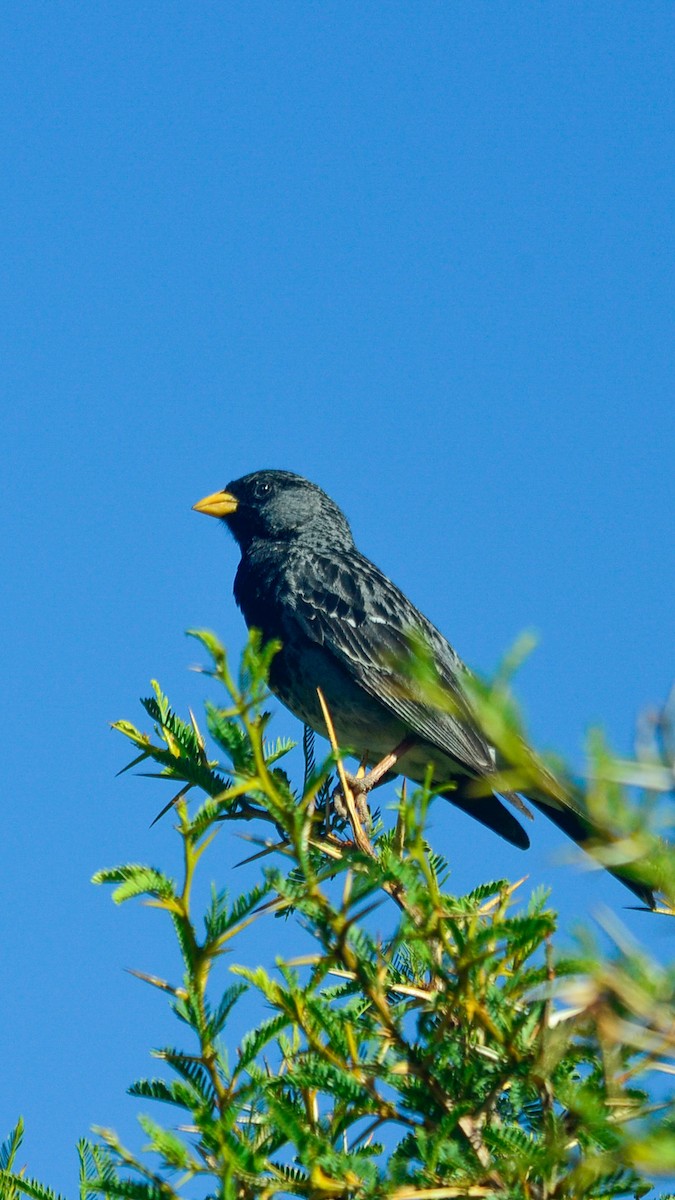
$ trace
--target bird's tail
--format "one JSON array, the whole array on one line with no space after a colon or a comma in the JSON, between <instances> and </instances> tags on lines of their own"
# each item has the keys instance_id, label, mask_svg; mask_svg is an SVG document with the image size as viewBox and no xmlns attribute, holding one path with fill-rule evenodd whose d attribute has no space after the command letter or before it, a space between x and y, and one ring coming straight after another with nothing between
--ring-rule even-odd
<instances>
[{"instance_id":1,"label":"bird's tail","mask_svg":"<svg viewBox=\"0 0 675 1200\"><path fill-rule=\"evenodd\" d=\"M442 793L452 804L492 830L508 842L521 849L527 849L530 845L529 837L518 820L497 795L490 793L478 795L471 788L471 780L456 781L455 787ZM524 808L522 804L518 807Z\"/></svg>"},{"instance_id":2,"label":"bird's tail","mask_svg":"<svg viewBox=\"0 0 675 1200\"><path fill-rule=\"evenodd\" d=\"M612 845L611 835L592 820L584 811L574 793L576 789L570 781L566 781L564 797L558 784L554 793L536 790L523 792L527 799L569 837L593 855L593 845L607 847ZM656 899L653 889L639 879L639 869L626 862L616 866L603 863L606 869L650 909L656 908Z\"/></svg>"}]
</instances>

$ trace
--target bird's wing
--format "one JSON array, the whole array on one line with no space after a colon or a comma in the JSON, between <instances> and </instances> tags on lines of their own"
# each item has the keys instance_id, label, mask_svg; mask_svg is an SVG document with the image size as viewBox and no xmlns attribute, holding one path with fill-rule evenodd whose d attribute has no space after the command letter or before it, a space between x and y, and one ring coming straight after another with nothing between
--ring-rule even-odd
<instances>
[{"instance_id":1,"label":"bird's wing","mask_svg":"<svg viewBox=\"0 0 675 1200\"><path fill-rule=\"evenodd\" d=\"M331 653L353 680L409 727L415 735L439 749L472 774L483 774L494 769L494 756L478 729L459 681L466 668L447 641L411 603L397 587L368 560L352 551L348 556L341 553L326 556L313 553L303 557L302 570L292 582L292 607L304 633ZM424 699L424 687L406 665L413 662L410 634L420 633L430 651L448 708L438 706Z\"/></svg>"}]
</instances>

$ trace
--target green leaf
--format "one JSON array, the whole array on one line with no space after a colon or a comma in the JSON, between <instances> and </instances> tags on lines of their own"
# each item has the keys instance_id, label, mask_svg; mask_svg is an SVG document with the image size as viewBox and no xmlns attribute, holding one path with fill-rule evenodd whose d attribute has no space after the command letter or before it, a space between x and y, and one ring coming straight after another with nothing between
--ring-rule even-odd
<instances>
[{"instance_id":1,"label":"green leaf","mask_svg":"<svg viewBox=\"0 0 675 1200\"><path fill-rule=\"evenodd\" d=\"M148 1116L140 1115L139 1122L150 1140L150 1142L146 1149L161 1156L165 1167L176 1169L185 1169L199 1166L191 1155L188 1147L179 1136L154 1122Z\"/></svg>"},{"instance_id":2,"label":"green leaf","mask_svg":"<svg viewBox=\"0 0 675 1200\"><path fill-rule=\"evenodd\" d=\"M105 1196L122 1200L172 1200L177 1195L168 1184L161 1184L154 1182L145 1182L116 1176L105 1180L105 1184L98 1186L95 1190L104 1192ZM40 1196L35 1200L43 1200Z\"/></svg>"},{"instance_id":3,"label":"green leaf","mask_svg":"<svg viewBox=\"0 0 675 1200\"><path fill-rule=\"evenodd\" d=\"M209 1016L207 1028L209 1038L214 1042L223 1031L228 1018L239 998L249 990L245 984L241 984L233 986L225 991L215 1009Z\"/></svg>"},{"instance_id":4,"label":"green leaf","mask_svg":"<svg viewBox=\"0 0 675 1200\"><path fill-rule=\"evenodd\" d=\"M23 1119L19 1117L15 1126L0 1147L0 1169L9 1170L13 1165L16 1154L22 1142L24 1133L24 1124Z\"/></svg>"},{"instance_id":5,"label":"green leaf","mask_svg":"<svg viewBox=\"0 0 675 1200\"><path fill-rule=\"evenodd\" d=\"M218 708L207 700L205 707L207 727L211 735L228 756L238 774L254 773L254 755L248 736L238 717L230 715L226 709Z\"/></svg>"},{"instance_id":6,"label":"green leaf","mask_svg":"<svg viewBox=\"0 0 675 1200\"><path fill-rule=\"evenodd\" d=\"M127 1090L128 1094L137 1098L150 1099L183 1107L182 1101L178 1100L171 1086L161 1079L141 1079L133 1083Z\"/></svg>"},{"instance_id":7,"label":"green leaf","mask_svg":"<svg viewBox=\"0 0 675 1200\"><path fill-rule=\"evenodd\" d=\"M217 671L223 672L226 667L227 659L226 652L224 647L218 638L213 632L206 630L190 629L186 631L186 635L199 641L206 649L210 655Z\"/></svg>"},{"instance_id":8,"label":"green leaf","mask_svg":"<svg viewBox=\"0 0 675 1200\"><path fill-rule=\"evenodd\" d=\"M127 864L118 867L97 871L91 881L96 884L119 883L120 885L113 893L113 901L119 904L130 898L140 895L149 895L162 900L176 899L176 883L157 869L140 864Z\"/></svg>"},{"instance_id":9,"label":"green leaf","mask_svg":"<svg viewBox=\"0 0 675 1200\"><path fill-rule=\"evenodd\" d=\"M237 1071L248 1068L256 1059L264 1047L277 1036L277 1035L289 1022L287 1014L281 1013L261 1022L256 1029L245 1035L241 1043L238 1053Z\"/></svg>"},{"instance_id":10,"label":"green leaf","mask_svg":"<svg viewBox=\"0 0 675 1200\"><path fill-rule=\"evenodd\" d=\"M205 915L204 922L207 936L210 942L222 940L228 932L234 931L260 906L261 902L269 893L270 889L267 882L257 886L251 891L236 898L231 907L228 907L228 894L226 890L212 894L211 904Z\"/></svg>"},{"instance_id":11,"label":"green leaf","mask_svg":"<svg viewBox=\"0 0 675 1200\"><path fill-rule=\"evenodd\" d=\"M628 1149L628 1157L633 1165L650 1174L663 1175L672 1175L675 1171L675 1130L670 1129L656 1130L650 1132L647 1136L629 1142Z\"/></svg>"},{"instance_id":12,"label":"green leaf","mask_svg":"<svg viewBox=\"0 0 675 1200\"><path fill-rule=\"evenodd\" d=\"M101 1193L106 1194L105 1188L106 1182L116 1178L116 1172L113 1166L110 1153L107 1148L93 1143L86 1139L81 1139L78 1143L77 1148L79 1167L80 1196L81 1200L99 1200Z\"/></svg>"},{"instance_id":13,"label":"green leaf","mask_svg":"<svg viewBox=\"0 0 675 1200\"><path fill-rule=\"evenodd\" d=\"M297 744L293 739L280 737L273 743L265 741L263 745L263 753L268 766L274 763L289 753Z\"/></svg>"},{"instance_id":14,"label":"green leaf","mask_svg":"<svg viewBox=\"0 0 675 1200\"><path fill-rule=\"evenodd\" d=\"M216 1097L211 1078L207 1069L202 1061L194 1057L172 1048L166 1048L155 1052L156 1057L166 1061L172 1069L192 1087L202 1103L210 1109L216 1105Z\"/></svg>"},{"instance_id":15,"label":"green leaf","mask_svg":"<svg viewBox=\"0 0 675 1200\"><path fill-rule=\"evenodd\" d=\"M35 1180L27 1178L22 1175L14 1175L4 1169L0 1169L0 1195L3 1200L13 1200L14 1195L23 1195L29 1197L33 1200L66 1200L61 1194Z\"/></svg>"}]
</instances>

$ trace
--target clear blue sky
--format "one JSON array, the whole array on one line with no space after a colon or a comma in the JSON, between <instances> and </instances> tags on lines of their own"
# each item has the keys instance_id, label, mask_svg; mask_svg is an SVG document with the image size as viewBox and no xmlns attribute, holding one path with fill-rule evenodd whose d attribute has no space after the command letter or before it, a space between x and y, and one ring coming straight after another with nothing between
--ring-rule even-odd
<instances>
[{"instance_id":1,"label":"clear blue sky","mask_svg":"<svg viewBox=\"0 0 675 1200\"><path fill-rule=\"evenodd\" d=\"M148 1047L177 1037L159 998L122 971L127 966L176 975L175 949L157 914L131 906L120 911L87 882L95 869L125 859L174 862L170 825L147 826L167 794L148 781L113 777L129 754L107 722L140 716L137 698L155 675L182 709L202 703L204 683L185 669L198 655L182 634L190 626L213 626L236 652L244 627L230 595L236 549L214 524L190 512L194 500L259 465L294 469L322 484L348 512L361 547L400 584L477 669L489 671L522 628L537 628L542 643L520 676L519 689L536 740L582 763L585 729L600 720L617 746L628 752L636 713L665 699L674 671L673 558L675 411L673 392L673 4L669 2L521 3L93 3L20 1L2 7L0 234L5 281L2 301L4 822L1 854L2 936L0 1133L25 1114L29 1169L63 1190L75 1187L75 1140L96 1121L134 1139L136 1104L123 1090L138 1075L153 1072ZM434 815L435 837L451 856L458 890L496 873L549 881L566 929L600 901L620 908L626 898L617 883L554 864L561 837L541 819L526 858L449 809ZM628 913L625 919L661 956L672 952L670 923ZM222 835L213 861L227 878L243 847ZM277 932L259 927L257 953L270 957Z\"/></svg>"}]
</instances>

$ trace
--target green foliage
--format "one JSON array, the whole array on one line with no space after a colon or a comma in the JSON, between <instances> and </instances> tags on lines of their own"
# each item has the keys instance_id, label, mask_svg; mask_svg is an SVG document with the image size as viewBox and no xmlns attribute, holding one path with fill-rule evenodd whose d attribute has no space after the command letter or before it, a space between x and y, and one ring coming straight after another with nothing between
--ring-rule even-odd
<instances>
[{"instance_id":1,"label":"green foliage","mask_svg":"<svg viewBox=\"0 0 675 1200\"><path fill-rule=\"evenodd\" d=\"M206 705L206 730L227 764L212 757L196 719L178 719L157 684L144 706L155 727L150 735L123 721L116 726L141 752L130 766L149 760L177 791L170 803L182 844L183 876L174 881L157 868L134 863L98 872L94 881L113 885L116 902L140 896L171 918L184 971L178 986L149 974L140 977L168 995L188 1045L154 1051L164 1074L132 1084L130 1094L154 1107L140 1118L147 1145L136 1155L106 1128L79 1146L81 1195L157 1200L290 1196L363 1200L443 1200L447 1197L569 1198L644 1195L653 1176L675 1174L675 1108L670 1090L654 1097L653 1078L675 1075L675 971L658 966L617 925L606 928L614 949L604 955L586 934L575 960L555 952L556 917L542 894L523 900L518 885L487 881L467 896L452 895L447 862L426 842L426 821L434 794L423 788L400 798L395 830L363 827L352 802L348 824L329 815L331 758L317 768L312 735L305 735L305 780L298 796L277 764L292 743L267 744L266 679L275 649L252 636L235 677L215 635L198 633L211 661L208 672L224 691L222 705ZM675 854L659 837L657 800L673 790L673 765L665 723L644 732L636 762L621 762L594 736L585 802L602 828L611 827L613 862L632 863L638 879L660 884L672 908ZM216 834L233 819L272 825L273 838L258 837L260 881L250 892L231 898L215 885L205 911L195 911L192 883ZM212 982L212 967L248 925L283 915L300 923L314 948L294 961L228 963L232 982L220 994ZM474 701L495 742L532 778L541 769L527 746L507 682L518 653L491 687L476 683ZM20 1123L0 1149L0 1200L53 1200L53 1193L26 1177L16 1158L23 1130ZM244 997L247 1012L263 1014L235 1045L227 1022ZM420 679L429 670L420 653Z\"/></svg>"}]
</instances>

